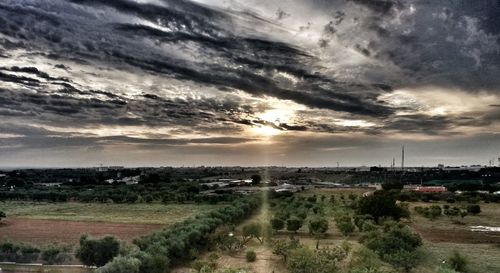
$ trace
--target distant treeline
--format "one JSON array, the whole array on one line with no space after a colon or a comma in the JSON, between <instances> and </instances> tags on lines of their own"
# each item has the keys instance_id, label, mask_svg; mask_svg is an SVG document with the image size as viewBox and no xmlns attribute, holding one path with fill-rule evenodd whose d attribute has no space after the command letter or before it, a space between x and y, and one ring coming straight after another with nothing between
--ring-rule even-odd
<instances>
[{"instance_id":1,"label":"distant treeline","mask_svg":"<svg viewBox=\"0 0 500 273\"><path fill-rule=\"evenodd\" d=\"M210 195L199 193L207 188L195 182L179 182L175 183L143 184L129 185L115 184L117 185L96 185L74 186L49 187L43 186L32 186L9 188L8 187L0 188L0 200L35 201L60 202L74 201L83 202L99 202L104 203L111 202L115 203L158 202L168 203L173 202L179 203L186 202L201 202L214 203L226 201L232 201L239 196L223 190L218 190L213 194Z\"/></svg>"}]
</instances>

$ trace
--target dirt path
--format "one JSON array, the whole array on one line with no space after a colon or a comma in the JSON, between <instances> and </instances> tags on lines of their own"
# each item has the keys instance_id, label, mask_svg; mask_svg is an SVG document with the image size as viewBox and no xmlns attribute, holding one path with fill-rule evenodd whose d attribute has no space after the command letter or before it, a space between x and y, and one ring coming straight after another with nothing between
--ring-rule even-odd
<instances>
[{"instance_id":1,"label":"dirt path","mask_svg":"<svg viewBox=\"0 0 500 273\"><path fill-rule=\"evenodd\" d=\"M145 224L126 224L116 223L94 222L67 221L55 220L43 220L19 218L8 218L0 223L0 240L9 240L39 244L48 244L53 242L72 243L78 243L79 239L82 234L87 234L94 236L113 235L120 239L130 242L135 238L139 236L162 228L165 225Z\"/></svg>"}]
</instances>

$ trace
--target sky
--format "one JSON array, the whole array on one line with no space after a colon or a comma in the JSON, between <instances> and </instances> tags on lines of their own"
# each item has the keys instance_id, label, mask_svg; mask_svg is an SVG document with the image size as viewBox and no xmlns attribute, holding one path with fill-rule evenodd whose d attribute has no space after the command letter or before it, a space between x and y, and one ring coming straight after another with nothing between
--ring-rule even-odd
<instances>
[{"instance_id":1,"label":"sky","mask_svg":"<svg viewBox=\"0 0 500 273\"><path fill-rule=\"evenodd\" d=\"M421 166L479 164L486 165L500 157L500 0L121 0L1 0L0 5L0 166L53 167L85 167L98 165L149 166L264 166L337 166L390 165L394 157L399 166L401 146L405 144L406 166Z\"/></svg>"}]
</instances>

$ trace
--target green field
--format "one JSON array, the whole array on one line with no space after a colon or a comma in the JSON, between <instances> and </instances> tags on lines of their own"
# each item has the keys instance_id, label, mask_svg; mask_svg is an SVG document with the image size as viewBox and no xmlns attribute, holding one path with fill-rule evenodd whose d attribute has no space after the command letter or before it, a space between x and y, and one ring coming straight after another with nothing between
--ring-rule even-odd
<instances>
[{"instance_id":1,"label":"green field","mask_svg":"<svg viewBox=\"0 0 500 273\"><path fill-rule=\"evenodd\" d=\"M155 224L160 224L169 225L186 219L197 214L214 209L217 205L176 204L162 204L158 203L148 204L115 204L85 203L55 203L33 202L10 201L8 202L0 202L0 211L4 211L8 217L12 217L34 219L57 220L82 221L118 223Z\"/></svg>"},{"instance_id":2,"label":"green field","mask_svg":"<svg viewBox=\"0 0 500 273\"><path fill-rule=\"evenodd\" d=\"M482 212L477 216L469 215L464 218L456 217L452 218L444 215L434 220L430 220L419 215L412 210L416 206L447 205L461 207L466 207L469 203L459 203L449 204L445 202L426 203L422 202L414 202L409 204L412 216L410 220L402 220L423 237L423 245L420 250L421 259L412 271L414 273L435 273L451 255L455 249L467 258L467 273L500 272L500 233L490 233L472 232L469 226L482 225L499 227L500 223L500 204L480 202ZM349 193L360 197L368 189L312 189L295 194L296 197L307 197L315 195L319 198L316 204L322 204L321 196L325 195L323 216L329 223L328 231L320 241L320 248L332 248L341 244L345 241L349 242L353 250L363 248L359 241L361 233L357 230L348 236L343 236L337 227L333 217L340 212L354 213L350 209L341 204L349 201ZM252 241L245 247L256 251L258 258L257 262L247 263L244 257L244 250L233 254L222 253L220 262L225 266L229 266L245 268L254 273L267 273L271 270L276 273L285 273L289 272L283 259L271 253L272 245L261 245L256 241ZM312 249L316 246L316 239L309 234L307 224L303 224L296 234L283 230L277 232L272 235L272 240L288 240L291 235L299 239L301 243ZM275 199L270 201L275 204L274 208L265 203L260 212L242 223L239 228L240 232L242 227L250 223L269 223L269 220L276 211L276 205L284 201ZM347 260L338 264L339 272L349 272L349 258ZM390 273L402 272L385 263L382 268ZM330 200L331 195L335 196L335 205L331 205ZM187 272L187 267L175 272Z\"/></svg>"}]
</instances>

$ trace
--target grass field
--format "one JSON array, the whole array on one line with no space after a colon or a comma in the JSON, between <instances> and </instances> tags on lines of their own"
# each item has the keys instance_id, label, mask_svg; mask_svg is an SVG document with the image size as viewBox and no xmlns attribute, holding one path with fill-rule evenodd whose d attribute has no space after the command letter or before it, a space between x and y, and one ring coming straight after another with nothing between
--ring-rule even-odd
<instances>
[{"instance_id":1,"label":"grass field","mask_svg":"<svg viewBox=\"0 0 500 273\"><path fill-rule=\"evenodd\" d=\"M10 240L26 242L37 244L48 244L53 242L68 243L77 243L82 234L87 234L98 237L106 235L113 235L123 240L130 241L139 236L171 225L203 212L214 209L217 205L171 204L123 204L69 203L9 202L0 202L0 210L5 212L8 217L0 223L0 240Z\"/></svg>"},{"instance_id":2,"label":"grass field","mask_svg":"<svg viewBox=\"0 0 500 273\"><path fill-rule=\"evenodd\" d=\"M214 205L178 204L110 204L88 203L55 203L33 202L0 202L0 211L4 211L8 217L21 218L51 220L80 221L117 223L152 224L156 224L169 225L186 219L194 215L211 210L218 206Z\"/></svg>"}]
</instances>

